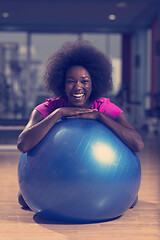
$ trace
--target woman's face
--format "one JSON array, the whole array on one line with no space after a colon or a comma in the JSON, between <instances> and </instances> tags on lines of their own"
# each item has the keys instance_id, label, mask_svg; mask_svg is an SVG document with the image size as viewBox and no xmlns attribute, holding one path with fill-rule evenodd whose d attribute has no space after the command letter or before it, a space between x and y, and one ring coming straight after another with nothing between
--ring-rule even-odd
<instances>
[{"instance_id":1,"label":"woman's face","mask_svg":"<svg viewBox=\"0 0 160 240\"><path fill-rule=\"evenodd\" d=\"M88 108L90 107L90 103L89 98L91 94L92 88L92 83L91 78L89 73L86 69L81 66L74 66L70 68L69 68L66 74L65 85L65 91L68 98L68 102L69 106L78 107Z\"/></svg>"}]
</instances>

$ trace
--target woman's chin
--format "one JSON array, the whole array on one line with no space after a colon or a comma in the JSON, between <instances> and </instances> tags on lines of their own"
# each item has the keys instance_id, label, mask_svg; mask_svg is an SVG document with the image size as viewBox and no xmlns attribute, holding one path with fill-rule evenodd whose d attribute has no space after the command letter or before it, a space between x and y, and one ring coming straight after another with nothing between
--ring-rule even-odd
<instances>
[{"instance_id":1,"label":"woman's chin","mask_svg":"<svg viewBox=\"0 0 160 240\"><path fill-rule=\"evenodd\" d=\"M85 98L86 97L82 97L78 98L74 97L75 98L70 99L69 104L70 106L77 107L83 107L87 106L87 102Z\"/></svg>"}]
</instances>

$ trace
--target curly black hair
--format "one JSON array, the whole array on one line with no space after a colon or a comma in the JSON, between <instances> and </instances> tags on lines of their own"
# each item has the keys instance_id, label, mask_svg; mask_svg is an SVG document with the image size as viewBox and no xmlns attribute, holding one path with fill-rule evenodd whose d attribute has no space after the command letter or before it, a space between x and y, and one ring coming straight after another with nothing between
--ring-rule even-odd
<instances>
[{"instance_id":1,"label":"curly black hair","mask_svg":"<svg viewBox=\"0 0 160 240\"><path fill-rule=\"evenodd\" d=\"M65 78L67 70L71 67L76 65L84 67L89 73L91 77L92 83L92 90L90 100L95 100L104 95L107 91L111 89L112 85L112 66L108 57L92 45L91 41L81 40L77 40L73 42L67 42L56 52L48 59L46 67L44 74L44 81L46 86L48 90L53 92L57 96L65 96Z\"/></svg>"}]
</instances>

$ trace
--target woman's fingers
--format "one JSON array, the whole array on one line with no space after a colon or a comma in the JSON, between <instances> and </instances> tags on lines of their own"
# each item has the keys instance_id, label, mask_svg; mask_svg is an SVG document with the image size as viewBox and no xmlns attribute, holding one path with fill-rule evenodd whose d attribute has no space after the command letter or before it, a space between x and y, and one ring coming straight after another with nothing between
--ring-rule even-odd
<instances>
[{"instance_id":1,"label":"woman's fingers","mask_svg":"<svg viewBox=\"0 0 160 240\"><path fill-rule=\"evenodd\" d=\"M95 111L99 111L96 109L81 109L77 111L76 110L76 115L81 114L91 113Z\"/></svg>"},{"instance_id":2,"label":"woman's fingers","mask_svg":"<svg viewBox=\"0 0 160 240\"><path fill-rule=\"evenodd\" d=\"M63 117L70 117L82 114L91 113L95 111L99 111L96 109L87 109L79 108L75 108L65 107L67 108L63 108Z\"/></svg>"},{"instance_id":3,"label":"woman's fingers","mask_svg":"<svg viewBox=\"0 0 160 240\"><path fill-rule=\"evenodd\" d=\"M81 119L79 118L88 119L95 119L95 121L98 117L97 111L94 111L90 112L82 113L75 115L66 117L66 119L73 119L78 118Z\"/></svg>"}]
</instances>

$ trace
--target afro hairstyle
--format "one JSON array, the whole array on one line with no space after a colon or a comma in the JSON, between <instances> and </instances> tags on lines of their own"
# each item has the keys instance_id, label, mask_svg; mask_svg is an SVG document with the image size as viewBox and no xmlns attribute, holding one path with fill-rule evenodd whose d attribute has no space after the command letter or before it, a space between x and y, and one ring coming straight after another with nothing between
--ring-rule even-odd
<instances>
[{"instance_id":1,"label":"afro hairstyle","mask_svg":"<svg viewBox=\"0 0 160 240\"><path fill-rule=\"evenodd\" d=\"M60 96L65 97L65 79L66 73L69 68L73 66L81 66L85 68L89 73L91 77L92 85L92 91L90 97L90 101L95 100L107 93L112 87L112 66L109 58L95 47L94 47L90 41L82 40L77 40L73 42L67 42L57 51L48 59L45 70L44 75L44 81L46 86L48 90L54 93L58 97Z\"/></svg>"}]
</instances>

